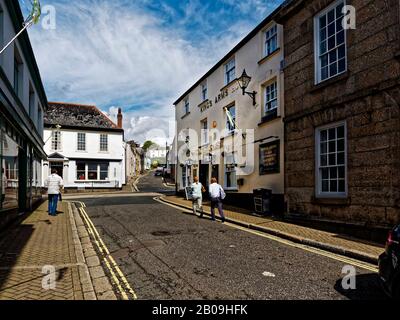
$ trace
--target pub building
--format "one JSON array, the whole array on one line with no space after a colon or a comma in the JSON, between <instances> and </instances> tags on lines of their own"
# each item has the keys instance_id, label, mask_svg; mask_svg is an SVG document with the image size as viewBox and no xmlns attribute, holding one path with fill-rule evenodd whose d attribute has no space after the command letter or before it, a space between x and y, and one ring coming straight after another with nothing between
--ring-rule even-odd
<instances>
[{"instance_id":1,"label":"pub building","mask_svg":"<svg viewBox=\"0 0 400 320\"><path fill-rule=\"evenodd\" d=\"M42 199L41 184L41 161L47 157L43 149L43 117L44 111L47 106L47 99L27 32L26 31L0 55L0 157L1 171L0 188L1 192L0 215L0 228L6 224L18 215L31 210ZM8 0L0 0L0 47L2 48L21 30L24 20L18 1Z\"/></svg>"},{"instance_id":2,"label":"pub building","mask_svg":"<svg viewBox=\"0 0 400 320\"><path fill-rule=\"evenodd\" d=\"M254 210L254 190L263 188L272 191L271 209L276 213L282 213L284 208L284 128L282 120L284 116L284 85L282 68L283 64L283 27L274 21L274 15L279 11L279 7L252 31L189 89L174 102L177 125L177 133L175 144L177 168L176 173L177 192L184 195L185 187L190 186L195 176L199 176L200 180L204 186L208 187L212 177L216 177L228 194L224 202ZM236 147L233 141L243 134L241 143L243 150ZM254 130L254 135L245 131L249 129ZM253 163L254 158L254 170L248 170ZM193 136L189 129L194 130L197 134ZM243 161L242 156L248 159Z\"/></svg>"}]
</instances>

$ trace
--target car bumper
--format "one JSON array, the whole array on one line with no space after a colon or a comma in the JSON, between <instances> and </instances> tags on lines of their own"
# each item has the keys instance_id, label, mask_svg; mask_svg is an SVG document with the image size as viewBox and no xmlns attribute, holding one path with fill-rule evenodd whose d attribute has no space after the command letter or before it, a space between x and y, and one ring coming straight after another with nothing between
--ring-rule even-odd
<instances>
[{"instance_id":1,"label":"car bumper","mask_svg":"<svg viewBox=\"0 0 400 320\"><path fill-rule=\"evenodd\" d=\"M383 253L379 258L379 277L384 290L385 291L387 295L391 296L392 290L392 285L391 281L393 276L394 271L392 265L390 257L385 253Z\"/></svg>"}]
</instances>

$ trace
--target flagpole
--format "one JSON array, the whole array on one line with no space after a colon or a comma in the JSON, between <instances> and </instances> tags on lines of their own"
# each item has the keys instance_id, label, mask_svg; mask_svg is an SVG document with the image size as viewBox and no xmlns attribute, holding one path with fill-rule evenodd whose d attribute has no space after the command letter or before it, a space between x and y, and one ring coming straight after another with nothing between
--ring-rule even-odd
<instances>
[{"instance_id":1,"label":"flagpole","mask_svg":"<svg viewBox=\"0 0 400 320\"><path fill-rule=\"evenodd\" d=\"M26 23L24 27L17 35L13 37L10 41L0 52L1 55L16 39L25 31L25 30L31 26L32 26L33 22L33 20L29 21L31 22Z\"/></svg>"}]
</instances>

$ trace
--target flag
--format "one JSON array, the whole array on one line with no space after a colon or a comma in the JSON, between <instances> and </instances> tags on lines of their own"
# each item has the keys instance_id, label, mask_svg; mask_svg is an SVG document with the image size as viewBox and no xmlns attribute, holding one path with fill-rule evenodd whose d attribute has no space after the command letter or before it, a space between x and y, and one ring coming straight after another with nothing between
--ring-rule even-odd
<instances>
[{"instance_id":1,"label":"flag","mask_svg":"<svg viewBox=\"0 0 400 320\"><path fill-rule=\"evenodd\" d=\"M28 23L31 22L34 24L36 24L39 22L41 14L41 6L39 0L32 0L31 2L32 8L31 12L27 20Z\"/></svg>"}]
</instances>

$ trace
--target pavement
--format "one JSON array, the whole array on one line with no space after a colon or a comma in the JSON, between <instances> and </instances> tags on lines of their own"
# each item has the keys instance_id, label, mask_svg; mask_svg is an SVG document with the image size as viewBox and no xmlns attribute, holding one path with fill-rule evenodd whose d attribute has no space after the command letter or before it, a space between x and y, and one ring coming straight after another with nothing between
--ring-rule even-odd
<instances>
[{"instance_id":1,"label":"pavement","mask_svg":"<svg viewBox=\"0 0 400 320\"><path fill-rule=\"evenodd\" d=\"M361 240L341 234L332 233L302 226L267 217L261 217L253 215L252 212L244 209L231 207L227 206L224 211L227 221L251 229L256 230L277 236L288 240L318 248L349 257L358 259L369 263L378 264L378 257L384 250L384 246L380 244ZM190 210L192 209L192 202L180 197L174 196L164 196L159 199L166 203L175 205ZM210 204L205 201L204 206L205 215L210 216Z\"/></svg>"},{"instance_id":2,"label":"pavement","mask_svg":"<svg viewBox=\"0 0 400 320\"><path fill-rule=\"evenodd\" d=\"M112 286L104 272L100 263L97 259L97 254L93 248L81 219L73 212L71 204L65 201L59 204L57 217L48 216L46 201L39 208L29 215L3 232L0 236L0 300L108 300L117 299Z\"/></svg>"}]
</instances>

